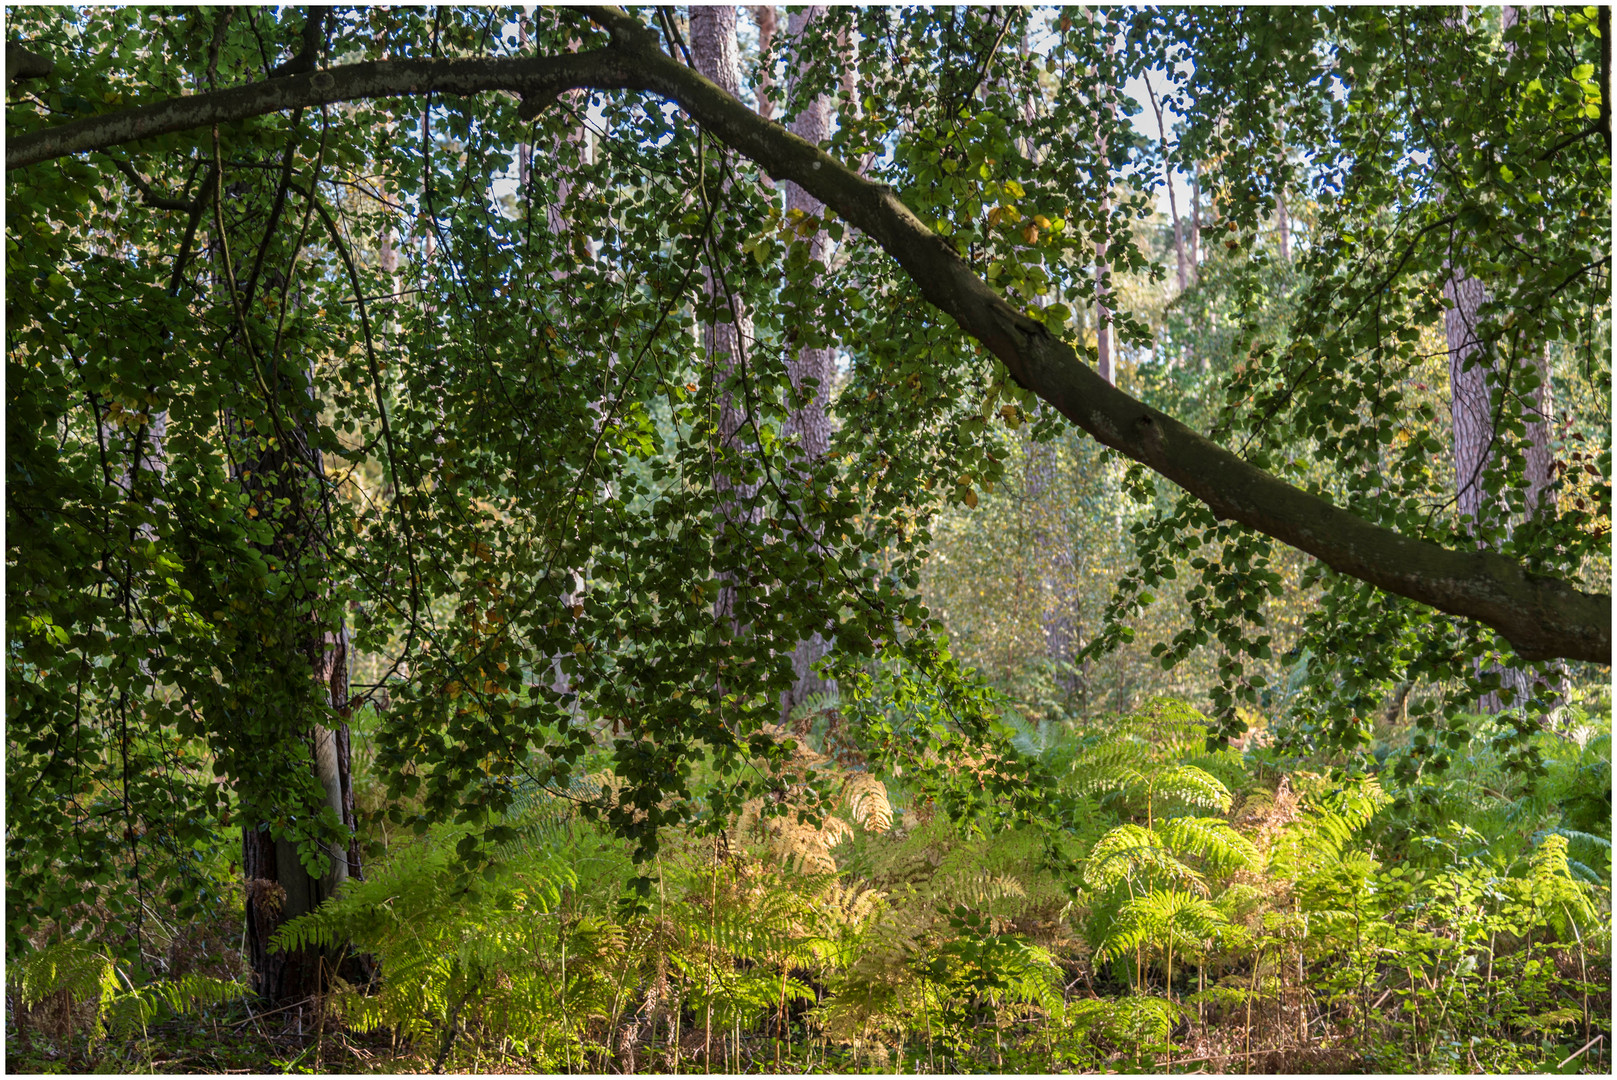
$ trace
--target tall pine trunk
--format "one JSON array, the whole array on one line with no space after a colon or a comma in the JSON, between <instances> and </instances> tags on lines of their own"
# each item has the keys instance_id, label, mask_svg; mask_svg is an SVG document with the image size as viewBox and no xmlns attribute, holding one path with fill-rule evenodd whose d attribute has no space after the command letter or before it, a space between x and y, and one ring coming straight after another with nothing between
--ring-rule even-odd
<instances>
[{"instance_id":1,"label":"tall pine trunk","mask_svg":"<svg viewBox=\"0 0 1617 1080\"><path fill-rule=\"evenodd\" d=\"M1511 407L1509 383L1533 377L1537 383L1521 400L1527 444L1525 450L1526 515L1554 513L1553 467L1550 414L1552 408L1548 359L1541 344L1525 343L1523 369L1512 378L1498 363L1503 341L1485 346L1479 336L1480 310L1490 297L1485 284L1452 259L1443 292L1450 305L1444 316L1450 375L1452 443L1457 511L1473 534L1489 528L1511 529L1513 525L1500 497L1489 494L1483 478L1495 460L1501 425L1500 410ZM1514 694L1486 693L1478 699L1478 708L1487 714L1522 708L1531 695L1548 693L1560 698L1565 677L1553 677L1549 683L1516 669L1500 670L1501 686ZM1519 9L1507 5L1501 12L1501 26L1507 31L1519 17ZM1503 394L1497 410L1494 395Z\"/></svg>"},{"instance_id":2,"label":"tall pine trunk","mask_svg":"<svg viewBox=\"0 0 1617 1080\"><path fill-rule=\"evenodd\" d=\"M723 253L711 249L702 286L704 297L719 313L702 328L704 350L715 369L715 383L722 388L718 436L722 459L746 452L749 421L745 403L731 384L746 362L752 342L752 325L741 297L729 295L723 283ZM734 97L741 96L736 7L732 6L692 6L689 17L692 58L697 71ZM719 543L722 548L735 543L735 534L757 519L752 503L758 486L737 481L721 466L715 469L714 486L723 496L719 506ZM713 613L733 635L742 632L737 617L739 583L726 574ZM719 189L719 198L728 190L728 182Z\"/></svg>"},{"instance_id":3,"label":"tall pine trunk","mask_svg":"<svg viewBox=\"0 0 1617 1080\"><path fill-rule=\"evenodd\" d=\"M816 384L809 398L789 414L784 427L788 436L796 436L804 456L803 468L805 473L828 453L831 427L828 411L830 392L835 373L832 348L803 346L787 366L793 389L802 393L811 382ZM793 654L794 685L781 696L782 720L810 697L832 689L835 685L817 674L813 667L829 653L829 642L819 631L798 644ZM793 120L789 130L816 146L830 137L830 100L822 95L806 106ZM789 216L820 217L825 206L793 182L785 185L786 210ZM825 16L825 5L813 5L790 14L787 28L794 45L799 45L812 22ZM825 230L819 228L808 238L811 258L825 265L830 252ZM791 86L796 91L797 74L793 72ZM792 52L796 63L800 47Z\"/></svg>"}]
</instances>

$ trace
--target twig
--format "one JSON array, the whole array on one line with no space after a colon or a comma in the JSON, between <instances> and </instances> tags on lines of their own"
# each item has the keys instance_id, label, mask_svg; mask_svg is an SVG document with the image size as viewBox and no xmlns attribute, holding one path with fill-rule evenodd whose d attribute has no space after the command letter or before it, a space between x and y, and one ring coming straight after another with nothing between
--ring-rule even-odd
<instances>
[{"instance_id":1,"label":"twig","mask_svg":"<svg viewBox=\"0 0 1617 1080\"><path fill-rule=\"evenodd\" d=\"M237 1022L231 1027L239 1027L256 1020L302 1006L312 999L307 998L266 1012L251 1015L245 1020Z\"/></svg>"},{"instance_id":2,"label":"twig","mask_svg":"<svg viewBox=\"0 0 1617 1080\"><path fill-rule=\"evenodd\" d=\"M1601 1034L1595 1036L1580 1048L1557 1065L1557 1069L1564 1068L1566 1065L1592 1047L1603 1041L1605 1035Z\"/></svg>"},{"instance_id":3,"label":"twig","mask_svg":"<svg viewBox=\"0 0 1617 1080\"><path fill-rule=\"evenodd\" d=\"M1176 1066L1193 1063L1204 1062L1222 1059L1248 1058L1262 1054L1270 1053L1285 1049L1284 1046L1240 1052L1210 1054L1200 1057L1185 1059L1177 1059L1172 1063Z\"/></svg>"}]
</instances>

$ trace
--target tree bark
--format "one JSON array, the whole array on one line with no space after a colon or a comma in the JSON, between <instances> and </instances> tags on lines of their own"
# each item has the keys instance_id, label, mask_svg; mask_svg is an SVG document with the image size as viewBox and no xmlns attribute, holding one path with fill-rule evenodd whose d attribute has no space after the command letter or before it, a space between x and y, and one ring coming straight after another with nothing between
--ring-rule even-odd
<instances>
[{"instance_id":1,"label":"tree bark","mask_svg":"<svg viewBox=\"0 0 1617 1080\"><path fill-rule=\"evenodd\" d=\"M1015 379L1102 442L1181 486L1221 518L1233 519L1320 559L1337 572L1495 629L1526 659L1570 658L1610 664L1611 596L1584 592L1569 582L1530 573L1519 563L1491 552L1447 549L1370 522L1280 480L1108 384L1043 327L1016 311L971 271L952 241L937 235L886 187L866 180L828 155L760 117L721 88L664 54L655 35L636 18L612 7L580 9L611 32L611 44L597 51L542 58L413 60L361 63L122 110L23 134L7 143L7 169L132 140L297 107L383 96L508 90L524 97L520 113L533 116L561 91L581 87L651 92L675 101L719 139L778 178L795 180L891 255L930 302L1006 363Z\"/></svg>"},{"instance_id":2,"label":"tree bark","mask_svg":"<svg viewBox=\"0 0 1617 1080\"><path fill-rule=\"evenodd\" d=\"M1276 198L1277 227L1279 248L1281 260L1286 263L1291 263L1291 238L1290 221L1283 187L1277 189Z\"/></svg>"},{"instance_id":3,"label":"tree bark","mask_svg":"<svg viewBox=\"0 0 1617 1080\"><path fill-rule=\"evenodd\" d=\"M796 436L804 457L803 470L808 471L828 453L831 427L828 409L831 388L835 376L834 357L832 348L803 346L788 364L788 373L794 390L802 394L812 382L813 388L807 400L789 414L783 429L788 436ZM817 632L797 645L793 654L794 686L781 696L782 721L810 697L834 689L836 684L818 675L813 668L830 650L824 634ZM789 126L793 134L816 147L829 138L830 102L823 94L807 105ZM820 218L825 206L796 183L788 181L784 187L788 217ZM787 32L798 47L810 25L825 15L825 5L814 5L790 13ZM829 257L829 245L825 230L817 229L808 237L811 258L825 265Z\"/></svg>"},{"instance_id":4,"label":"tree bark","mask_svg":"<svg viewBox=\"0 0 1617 1080\"><path fill-rule=\"evenodd\" d=\"M1452 447L1454 460L1457 509L1462 519L1470 518L1472 532L1484 526L1485 508L1490 509L1482 479L1492 455L1495 434L1490 399L1492 387L1491 366L1481 354L1477 334L1480 307L1486 300L1486 291L1480 280L1455 267L1444 285L1444 295L1453 305L1445 314L1445 329L1448 352L1451 396Z\"/></svg>"},{"instance_id":5,"label":"tree bark","mask_svg":"<svg viewBox=\"0 0 1617 1080\"><path fill-rule=\"evenodd\" d=\"M361 876L351 772L348 638L345 623L326 624L320 612L330 554L329 498L322 451L309 436L309 423L316 422L314 380L306 376L300 389L291 368L294 356L259 351L247 324L255 299L287 282L276 262L284 258L287 273L293 272L299 253L276 241L289 199L291 155L288 147L261 237L229 236L221 199L214 204L216 287L226 291L236 316L220 351L246 359L253 367L239 382L258 389L277 436L267 440L238 416L226 415L226 427L232 442L232 474L256 516L274 520L273 539L259 548L271 565L293 570L303 578L303 590L289 589L267 614L287 631L265 649L267 656L245 658L238 672L249 697L259 681L269 693L253 707L306 745L320 800L318 806L290 806L294 814L317 814L328 808L347 831L347 843L331 843L323 852L328 868L317 877L303 865L297 843L276 834L269 815L289 808L256 805L244 792L242 812L244 901L249 959L258 996L272 1003L298 1002L319 993L347 958L347 946L270 950L274 933L289 920L315 910L351 876ZM309 695L277 693L276 685L307 670L315 682ZM251 251L258 254L244 281L230 253ZM231 200L250 199L252 179L229 187ZM300 654L306 669L282 656L288 644ZM282 288L282 303L297 304L296 294ZM291 715L273 716L278 707L296 710Z\"/></svg>"},{"instance_id":6,"label":"tree bark","mask_svg":"<svg viewBox=\"0 0 1617 1080\"><path fill-rule=\"evenodd\" d=\"M778 26L777 11L775 5L757 5L750 8L758 33L758 48L760 57L767 56ZM766 92L773 84L772 70L767 66L760 68L758 83L755 89L758 114L766 120L773 117L774 107Z\"/></svg>"},{"instance_id":7,"label":"tree bark","mask_svg":"<svg viewBox=\"0 0 1617 1080\"><path fill-rule=\"evenodd\" d=\"M314 719L304 731L323 801L349 831L349 843L327 848L328 872L316 878L302 865L296 844L272 835L270 825L252 806L244 806L243 865L246 881L245 909L249 958L258 994L267 1001L281 1003L303 1000L320 991L345 957L346 949L307 948L272 953L269 948L272 935L284 922L315 909L350 877L361 877L351 770L347 628L324 629L309 611L287 610L287 620L301 628L304 656L317 684L313 705L337 719L332 727ZM249 492L263 492L257 505L272 506L277 498L291 498L286 527L277 532L320 551L326 544L318 512L309 513L299 497L285 494L297 486L297 471L278 450L251 460L251 469L238 469L238 479ZM288 538L271 545L267 553L280 561L298 557ZM262 483L268 477L280 477L282 482ZM311 450L316 464L321 460L319 450Z\"/></svg>"},{"instance_id":8,"label":"tree bark","mask_svg":"<svg viewBox=\"0 0 1617 1080\"><path fill-rule=\"evenodd\" d=\"M745 432L750 425L744 397L738 395L738 384L752 343L752 324L740 297L730 295L723 284L723 255L710 241L707 268L702 286L704 298L720 313L702 329L704 349L715 369L715 384L721 388L718 436L721 459L731 459L747 452L750 444ZM690 10L691 53L695 69L733 99L740 99L740 75L735 6L693 6ZM714 487L725 496L719 506L719 546L730 544L735 534L758 519L752 504L758 485L735 481L722 465L715 470ZM727 574L715 604L715 618L727 623L731 633L740 633L738 588L744 587ZM725 180L721 193L730 186Z\"/></svg>"},{"instance_id":9,"label":"tree bark","mask_svg":"<svg viewBox=\"0 0 1617 1080\"><path fill-rule=\"evenodd\" d=\"M1483 478L1497 456L1500 418L1493 403L1495 393L1506 393L1498 408L1509 407L1507 378L1498 360L1499 343L1487 349L1479 337L1480 309L1490 298L1485 284L1452 260L1443 292L1450 305L1444 316L1451 391L1451 429L1457 511L1470 532L1512 527L1508 507L1489 495ZM1522 404L1526 420L1525 474L1527 516L1553 512L1549 369L1542 346L1528 344L1526 368L1516 379L1534 375L1539 381ZM1492 714L1523 707L1532 694L1548 692L1560 697L1560 690L1522 670L1506 668L1497 672L1508 695L1490 691L1478 699L1479 710ZM1501 27L1507 31L1519 18L1518 8L1507 6L1501 10Z\"/></svg>"}]
</instances>

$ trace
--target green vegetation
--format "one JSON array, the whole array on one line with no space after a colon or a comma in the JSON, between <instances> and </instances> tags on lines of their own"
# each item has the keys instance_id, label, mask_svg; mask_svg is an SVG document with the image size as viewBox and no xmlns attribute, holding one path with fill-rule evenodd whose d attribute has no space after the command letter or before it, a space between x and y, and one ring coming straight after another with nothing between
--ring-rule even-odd
<instances>
[{"instance_id":1,"label":"green vegetation","mask_svg":"<svg viewBox=\"0 0 1617 1080\"><path fill-rule=\"evenodd\" d=\"M6 10L6 1038L12 1071L927 1072L1167 1071L1606 1072L1611 1069L1611 36L1609 8L436 7L21 7Z\"/></svg>"},{"instance_id":2,"label":"green vegetation","mask_svg":"<svg viewBox=\"0 0 1617 1080\"><path fill-rule=\"evenodd\" d=\"M1425 787L1403 788L1367 754L1357 775L1277 767L1260 752L1207 751L1205 717L1162 699L1104 723L1050 722L1014 740L1058 781L1046 792L1079 872L1070 878L1052 869L1033 829L987 834L895 781L885 785L803 748L801 761L835 776L834 814L814 818L806 788L789 796L783 818L750 812L718 834L678 833L657 857L652 896L639 912L622 904L634 846L582 818L572 798L532 793L511 812L517 835L486 874L466 876L453 853L467 826L441 825L384 849L365 880L279 931L279 945L347 943L378 965L370 986L339 981L300 1014L301 1038L284 1019L255 1020L235 999L246 986L196 975L126 991L107 956L70 944L46 947L12 968L17 1069L162 1066L192 1032L247 1027L248 1033L179 1055L187 1071L278 1062L315 1069L588 1072L1229 1070L1509 1072L1604 1071L1601 1044L1573 1053L1611 1030L1609 836L1569 828L1579 809L1537 797L1457 799L1436 829L1410 816ZM1550 771L1538 790L1566 790L1608 759L1610 732L1585 729L1580 742L1542 736ZM1485 753L1463 763L1470 783L1508 783ZM584 799L614 780L605 771L571 795ZM842 724L834 707L798 720Z\"/></svg>"}]
</instances>

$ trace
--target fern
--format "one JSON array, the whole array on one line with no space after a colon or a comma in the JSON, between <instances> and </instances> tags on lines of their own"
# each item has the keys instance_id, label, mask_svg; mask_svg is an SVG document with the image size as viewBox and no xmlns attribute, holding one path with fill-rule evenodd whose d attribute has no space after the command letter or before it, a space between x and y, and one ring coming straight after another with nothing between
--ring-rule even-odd
<instances>
[{"instance_id":1,"label":"fern","mask_svg":"<svg viewBox=\"0 0 1617 1080\"><path fill-rule=\"evenodd\" d=\"M1255 845L1221 818L1177 817L1163 823L1160 832L1161 837L1175 853L1188 853L1198 857L1207 865L1219 870L1242 869L1255 869L1261 864L1261 857Z\"/></svg>"},{"instance_id":2,"label":"fern","mask_svg":"<svg viewBox=\"0 0 1617 1080\"><path fill-rule=\"evenodd\" d=\"M245 997L250 991L244 984L193 973L174 980L125 989L120 986L113 959L81 943L64 940L14 961L7 972L22 1007L33 1008L54 995L63 994L70 1005L90 1005L96 1022L113 1035L124 1035L146 1026L165 1011L177 1015Z\"/></svg>"},{"instance_id":3,"label":"fern","mask_svg":"<svg viewBox=\"0 0 1617 1080\"><path fill-rule=\"evenodd\" d=\"M1351 783L1310 807L1283 830L1270 852L1270 870L1283 877L1296 878L1306 874L1327 871L1342 864L1344 853L1354 850L1359 832L1366 827L1379 810L1391 800L1373 777Z\"/></svg>"},{"instance_id":4,"label":"fern","mask_svg":"<svg viewBox=\"0 0 1617 1080\"><path fill-rule=\"evenodd\" d=\"M65 941L52 944L41 950L11 961L7 973L22 1004L28 1008L37 1005L53 994L63 993L74 1003L95 1003L99 1009L100 1002L119 993L119 987L113 962L107 955L74 941Z\"/></svg>"},{"instance_id":5,"label":"fern","mask_svg":"<svg viewBox=\"0 0 1617 1080\"><path fill-rule=\"evenodd\" d=\"M560 1065L577 1053L576 1039L590 1017L608 1015L611 999L600 971L619 957L625 941L620 929L590 915L561 916L563 902L579 882L567 833L571 810L550 794L536 789L515 799L517 838L497 849L504 854L476 886L462 874L455 849L470 834L470 826L438 827L413 844L396 849L363 880L351 880L338 895L314 911L284 924L272 939L272 948L330 947L347 942L378 957L383 975L380 993L369 997L351 988L339 988L331 1003L355 1031L392 1027L411 1037L435 1037L445 1053L459 1031L477 1026L526 1043L536 1063Z\"/></svg>"},{"instance_id":6,"label":"fern","mask_svg":"<svg viewBox=\"0 0 1617 1080\"><path fill-rule=\"evenodd\" d=\"M1589 886L1573 875L1567 855L1568 840L1565 836L1552 833L1542 838L1530 858L1527 877L1510 881L1509 887L1516 901L1515 910L1535 916L1535 922L1553 929L1563 939L1594 923L1600 917L1591 898Z\"/></svg>"},{"instance_id":7,"label":"fern","mask_svg":"<svg viewBox=\"0 0 1617 1080\"><path fill-rule=\"evenodd\" d=\"M1111 931L1096 954L1102 959L1110 960L1142 949L1168 951L1179 954L1200 955L1229 929L1228 921L1206 898L1181 890L1154 890L1148 894L1129 901L1121 909Z\"/></svg>"},{"instance_id":8,"label":"fern","mask_svg":"<svg viewBox=\"0 0 1617 1080\"><path fill-rule=\"evenodd\" d=\"M1139 825L1122 824L1105 833L1091 851L1083 872L1085 883L1092 888L1109 888L1125 881L1131 881L1147 873L1153 873L1173 881L1199 888L1204 888L1200 874L1177 859L1156 832Z\"/></svg>"},{"instance_id":9,"label":"fern","mask_svg":"<svg viewBox=\"0 0 1617 1080\"><path fill-rule=\"evenodd\" d=\"M1158 997L1143 995L1131 995L1111 1003L1101 1026L1102 1032L1113 1042L1124 1047L1159 1046L1167 1043L1174 1028L1192 1013L1177 1003Z\"/></svg>"},{"instance_id":10,"label":"fern","mask_svg":"<svg viewBox=\"0 0 1617 1080\"><path fill-rule=\"evenodd\" d=\"M1232 795L1222 782L1201 768L1186 764L1178 764L1150 777L1149 788L1153 798L1173 800L1190 805L1227 812L1232 802Z\"/></svg>"}]
</instances>

